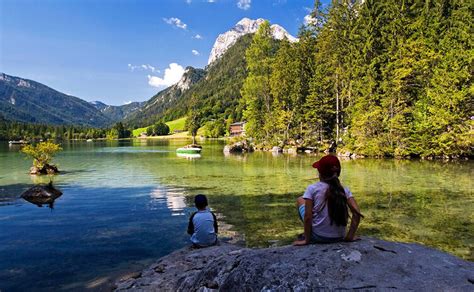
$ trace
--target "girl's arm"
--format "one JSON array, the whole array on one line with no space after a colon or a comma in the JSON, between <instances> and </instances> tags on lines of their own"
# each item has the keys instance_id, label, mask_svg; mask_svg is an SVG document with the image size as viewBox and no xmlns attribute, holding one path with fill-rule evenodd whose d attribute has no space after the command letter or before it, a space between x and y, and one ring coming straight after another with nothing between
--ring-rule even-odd
<instances>
[{"instance_id":1,"label":"girl's arm","mask_svg":"<svg viewBox=\"0 0 474 292\"><path fill-rule=\"evenodd\" d=\"M313 201L309 199L305 199L305 206L304 227L304 231L305 239L303 240L299 240L294 242L294 245L300 246L302 245L306 245L310 243L312 235L312 229L313 205Z\"/></svg>"},{"instance_id":2,"label":"girl's arm","mask_svg":"<svg viewBox=\"0 0 474 292\"><path fill-rule=\"evenodd\" d=\"M351 211L352 215L351 222L349 230L344 239L346 241L353 241L358 239L355 235L358 228L358 226L360 222L360 218L364 216L360 213L360 212L359 208L354 198L350 197L347 201L347 203Z\"/></svg>"}]
</instances>

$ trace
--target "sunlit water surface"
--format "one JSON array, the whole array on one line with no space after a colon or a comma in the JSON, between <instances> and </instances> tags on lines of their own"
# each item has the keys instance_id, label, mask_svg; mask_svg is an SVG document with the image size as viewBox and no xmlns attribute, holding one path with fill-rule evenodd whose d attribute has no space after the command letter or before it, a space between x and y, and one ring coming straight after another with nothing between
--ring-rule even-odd
<instances>
[{"instance_id":1,"label":"sunlit water surface","mask_svg":"<svg viewBox=\"0 0 474 292\"><path fill-rule=\"evenodd\" d=\"M188 244L188 238L185 232L189 215L192 211L192 196L200 192L209 196L210 206L218 215L223 237L231 237L252 247L289 244L302 229L294 205L294 199L303 193L307 185L314 182L316 173L309 165L319 157L308 155L276 155L260 152L243 155L224 155L222 141L203 141L203 152L201 158L178 157L174 150L190 141L135 140L116 142L78 142L63 145L64 149L55 159L63 173L52 178L55 184L63 193L51 209L47 206L39 207L18 198L23 191L36 183L49 182L49 177L32 177L26 172L32 162L23 158L17 147L10 147L5 143L0 144L0 290L69 290L100 289L126 271L139 270L154 260ZM365 217L360 226L360 234L398 241L422 243L473 261L474 229L473 163L469 161L456 162L377 160L365 159L342 161L341 181L351 189L359 204Z\"/></svg>"}]
</instances>

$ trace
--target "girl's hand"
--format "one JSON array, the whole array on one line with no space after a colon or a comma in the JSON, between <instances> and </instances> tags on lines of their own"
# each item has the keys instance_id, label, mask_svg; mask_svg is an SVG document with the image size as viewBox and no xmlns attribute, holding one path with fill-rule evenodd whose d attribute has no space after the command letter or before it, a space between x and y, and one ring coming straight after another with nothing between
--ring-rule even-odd
<instances>
[{"instance_id":1,"label":"girl's hand","mask_svg":"<svg viewBox=\"0 0 474 292\"><path fill-rule=\"evenodd\" d=\"M355 236L351 238L347 237L345 237L344 240L346 242L352 242L357 241L362 239L356 236Z\"/></svg>"},{"instance_id":2,"label":"girl's hand","mask_svg":"<svg viewBox=\"0 0 474 292\"><path fill-rule=\"evenodd\" d=\"M294 241L293 244L295 246L303 246L308 244L306 240L296 240L298 241Z\"/></svg>"}]
</instances>

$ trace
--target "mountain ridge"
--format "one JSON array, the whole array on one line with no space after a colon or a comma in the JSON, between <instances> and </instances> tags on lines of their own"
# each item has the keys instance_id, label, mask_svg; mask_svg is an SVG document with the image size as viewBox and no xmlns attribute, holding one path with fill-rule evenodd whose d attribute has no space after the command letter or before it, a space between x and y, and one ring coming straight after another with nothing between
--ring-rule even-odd
<instances>
[{"instance_id":1,"label":"mountain ridge","mask_svg":"<svg viewBox=\"0 0 474 292\"><path fill-rule=\"evenodd\" d=\"M256 32L261 24L267 20L260 18L253 20L246 17L239 21L236 25L229 30L223 33L218 35L212 48L209 57L208 61L208 65L210 65L216 61L220 57L241 37L247 34L251 34ZM299 40L290 34L281 26L277 24L272 24L271 27L272 33L274 38L280 40L286 37L290 42L295 42Z\"/></svg>"},{"instance_id":2,"label":"mountain ridge","mask_svg":"<svg viewBox=\"0 0 474 292\"><path fill-rule=\"evenodd\" d=\"M135 102L127 105L119 106L113 106L107 105L101 102L89 102L77 97L63 93L37 81L15 76L9 75L5 73L0 73L0 112L6 120L31 123L58 125L72 125L96 127L106 127L121 120L142 104Z\"/></svg>"}]
</instances>

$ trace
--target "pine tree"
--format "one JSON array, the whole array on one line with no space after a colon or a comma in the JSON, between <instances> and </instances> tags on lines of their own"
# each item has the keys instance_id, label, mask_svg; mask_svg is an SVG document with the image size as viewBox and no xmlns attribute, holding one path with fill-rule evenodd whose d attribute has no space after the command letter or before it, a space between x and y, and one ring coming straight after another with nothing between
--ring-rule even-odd
<instances>
[{"instance_id":1,"label":"pine tree","mask_svg":"<svg viewBox=\"0 0 474 292\"><path fill-rule=\"evenodd\" d=\"M289 41L285 39L281 43L272 65L272 72L270 80L271 89L271 93L274 100L272 104L272 126L274 129L274 138L276 138L276 143L283 145L287 144L290 137L295 137L295 131L298 127L296 120L297 112L301 107L301 82L299 82L300 74L298 66L297 52L295 48Z\"/></svg>"},{"instance_id":2,"label":"pine tree","mask_svg":"<svg viewBox=\"0 0 474 292\"><path fill-rule=\"evenodd\" d=\"M272 37L271 27L268 21L264 21L260 26L253 39L252 43L246 52L246 58L248 71L248 75L244 82L241 92L245 105L243 116L247 122L246 129L247 133L258 141L268 140L273 135L272 121L273 117L271 112L273 99L270 87L270 79L272 68L273 57L277 48L276 44Z\"/></svg>"},{"instance_id":3,"label":"pine tree","mask_svg":"<svg viewBox=\"0 0 474 292\"><path fill-rule=\"evenodd\" d=\"M474 109L472 78L472 67L474 56L472 34L472 12L474 8L472 1L452 0L434 1L431 8L434 12L435 26L432 30L432 41L436 46L436 51L433 73L427 85L425 98L419 100L417 104L415 120L416 131L414 135L417 139L415 150L422 156L462 155L472 155L473 147L472 139L474 126L472 118Z\"/></svg>"}]
</instances>

